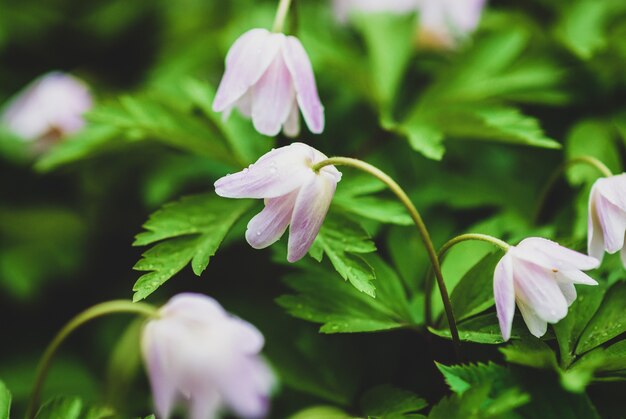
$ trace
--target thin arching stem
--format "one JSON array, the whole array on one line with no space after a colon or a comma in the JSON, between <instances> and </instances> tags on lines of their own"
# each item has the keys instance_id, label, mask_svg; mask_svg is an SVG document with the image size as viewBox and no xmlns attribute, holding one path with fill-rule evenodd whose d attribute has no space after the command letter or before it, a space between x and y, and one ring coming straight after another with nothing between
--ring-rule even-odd
<instances>
[{"instance_id":1,"label":"thin arching stem","mask_svg":"<svg viewBox=\"0 0 626 419\"><path fill-rule=\"evenodd\" d=\"M275 17L272 31L278 33L283 32L285 21L289 11L291 4L291 0L280 0Z\"/></svg>"},{"instance_id":2,"label":"thin arching stem","mask_svg":"<svg viewBox=\"0 0 626 419\"><path fill-rule=\"evenodd\" d=\"M575 157L566 161L556 168L549 178L541 192L535 210L533 217L535 224L538 222L541 215L542 210L550 192L556 182L565 171L570 167L577 164L586 164L596 169L605 177L613 176L613 174L607 166L599 160L590 156L578 156L580 157Z\"/></svg>"},{"instance_id":3,"label":"thin arching stem","mask_svg":"<svg viewBox=\"0 0 626 419\"><path fill-rule=\"evenodd\" d=\"M65 325L57 334L46 349L38 365L36 375L35 382L27 410L26 419L33 419L35 416L44 382L52 361L57 350L64 341L71 333L82 325L96 318L115 313L126 313L139 314L148 317L157 317L157 309L149 304L141 303L135 303L125 300L114 300L93 306L78 314Z\"/></svg>"},{"instance_id":4,"label":"thin arching stem","mask_svg":"<svg viewBox=\"0 0 626 419\"><path fill-rule=\"evenodd\" d=\"M318 171L325 166L336 165L350 166L365 172L381 180L396 196L405 207L409 213L416 226L423 243L425 247L438 283L448 322L454 347L458 358L462 360L461 345L455 320L454 315L448 293L441 271L439 260L437 256L436 251L429 234L420 214L410 199L401 187L389 176L376 167L357 159L342 157L332 157L314 165L313 170Z\"/></svg>"},{"instance_id":5,"label":"thin arching stem","mask_svg":"<svg viewBox=\"0 0 626 419\"><path fill-rule=\"evenodd\" d=\"M467 233L454 237L443 245L438 252L438 260L443 263L443 259L448 251L457 244L466 241L481 241L490 243L500 248L505 252L510 248L510 245L502 240L488 235L476 233ZM425 280L424 288L425 290L425 317L427 326L432 324L432 304L431 300L432 288L432 270L429 270Z\"/></svg>"}]
</instances>

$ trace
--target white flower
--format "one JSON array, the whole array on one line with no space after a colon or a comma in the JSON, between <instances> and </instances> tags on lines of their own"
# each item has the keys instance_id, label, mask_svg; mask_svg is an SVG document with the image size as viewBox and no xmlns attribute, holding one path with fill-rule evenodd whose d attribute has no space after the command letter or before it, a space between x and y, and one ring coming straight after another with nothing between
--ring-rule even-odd
<instances>
[{"instance_id":1,"label":"white flower","mask_svg":"<svg viewBox=\"0 0 626 419\"><path fill-rule=\"evenodd\" d=\"M273 150L263 156L254 164L240 172L223 177L215 182L215 190L218 195L231 198L251 198L264 199L265 208L250 221L247 228L246 239L251 246L257 249L268 247L279 239L290 225L287 260L293 263L306 255L321 227L335 192L336 186L341 178L341 173L333 166L326 166L317 172L312 169L313 165L327 159L325 155L302 142L293 144Z\"/></svg>"},{"instance_id":2,"label":"white flower","mask_svg":"<svg viewBox=\"0 0 626 419\"><path fill-rule=\"evenodd\" d=\"M340 22L345 22L351 13L355 12L368 13L379 13L383 12L399 14L409 13L416 10L417 6L417 0L334 0L333 3L334 11L335 15Z\"/></svg>"},{"instance_id":3,"label":"white flower","mask_svg":"<svg viewBox=\"0 0 626 419\"><path fill-rule=\"evenodd\" d=\"M515 246L511 246L505 255L496 266L493 283L497 314L502 334L505 341L510 338L511 330L516 303L531 334L537 337L543 336L547 329L547 323L555 324L567 315L568 308L577 296L574 284L597 285L596 281L581 271L599 267L599 260L563 247L552 241L541 238L527 238Z\"/></svg>"},{"instance_id":4,"label":"white flower","mask_svg":"<svg viewBox=\"0 0 626 419\"><path fill-rule=\"evenodd\" d=\"M626 173L599 179L594 183L591 191L589 201L588 232L588 254L601 261L605 251L612 254L620 250L622 261L626 267L626 252L624 248L624 240L626 232Z\"/></svg>"},{"instance_id":5,"label":"white flower","mask_svg":"<svg viewBox=\"0 0 626 419\"><path fill-rule=\"evenodd\" d=\"M189 417L193 419L216 418L226 408L242 418L260 418L267 414L269 394L274 381L273 376L259 354L264 344L264 337L254 326L229 314L213 299L200 294L181 294L174 297L159 310L159 317L148 322L143 330L142 341L142 352L147 368L157 412L159 419L169 418L176 403L183 402L187 407Z\"/></svg>"},{"instance_id":6,"label":"white flower","mask_svg":"<svg viewBox=\"0 0 626 419\"><path fill-rule=\"evenodd\" d=\"M324 128L324 109L319 99L313 71L309 58L300 41L295 37L277 33L272 33L264 29L252 29L237 39L227 54L225 72L213 102L213 110L217 112L225 112L226 117L235 106L245 116L251 118L256 130L264 135L275 136L283 129L286 135L294 138L300 132L299 108L307 125L312 133L321 133Z\"/></svg>"},{"instance_id":7,"label":"white flower","mask_svg":"<svg viewBox=\"0 0 626 419\"><path fill-rule=\"evenodd\" d=\"M451 48L455 47L459 40L473 32L478 25L486 0L417 0L417 8L420 16L419 41L420 46L438 48Z\"/></svg>"}]
</instances>

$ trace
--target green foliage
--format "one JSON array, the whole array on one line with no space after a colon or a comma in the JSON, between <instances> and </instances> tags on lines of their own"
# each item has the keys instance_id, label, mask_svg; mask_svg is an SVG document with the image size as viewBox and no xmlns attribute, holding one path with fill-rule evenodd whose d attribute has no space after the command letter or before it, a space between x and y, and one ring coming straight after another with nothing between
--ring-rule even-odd
<instances>
[{"instance_id":1,"label":"green foliage","mask_svg":"<svg viewBox=\"0 0 626 419\"><path fill-rule=\"evenodd\" d=\"M374 252L376 248L368 233L357 223L343 216L329 214L321 228L317 237L310 250L310 255L319 262L325 253L331 263L344 280L348 281L358 290L374 298L376 288L371 282L377 277L374 270L361 255Z\"/></svg>"},{"instance_id":2,"label":"green foliage","mask_svg":"<svg viewBox=\"0 0 626 419\"><path fill-rule=\"evenodd\" d=\"M626 314L626 282L620 282L607 291L606 295L602 303L581 334L576 348L575 353L579 355L610 340L626 331L626 322L624 321Z\"/></svg>"},{"instance_id":3,"label":"green foliage","mask_svg":"<svg viewBox=\"0 0 626 419\"><path fill-rule=\"evenodd\" d=\"M411 392L388 385L381 385L366 392L361 399L361 408L368 418L389 419L397 419L409 417L413 418L417 417L416 412L422 410L428 406L427 402L424 399L417 396Z\"/></svg>"},{"instance_id":4,"label":"green foliage","mask_svg":"<svg viewBox=\"0 0 626 419\"><path fill-rule=\"evenodd\" d=\"M58 397L50 400L43 404L37 413L36 419L100 419L113 418L115 414L114 410L108 407L88 406L79 398L75 397Z\"/></svg>"},{"instance_id":5,"label":"green foliage","mask_svg":"<svg viewBox=\"0 0 626 419\"><path fill-rule=\"evenodd\" d=\"M486 256L482 259L467 272L456 286L451 295L452 306L456 317L459 322L480 313L494 305L493 293L492 286L495 267L503 255L499 250Z\"/></svg>"},{"instance_id":6,"label":"green foliage","mask_svg":"<svg viewBox=\"0 0 626 419\"><path fill-rule=\"evenodd\" d=\"M407 327L415 324L404 288L397 274L379 257L373 255L366 258L366 262L376 270L377 295L375 299L359 291L345 282L339 281L335 274L318 266L307 267L305 271L285 277L285 281L298 295L283 295L276 301L292 315L305 320L323 324L319 331L323 333L339 333L372 332Z\"/></svg>"},{"instance_id":7,"label":"green foliage","mask_svg":"<svg viewBox=\"0 0 626 419\"><path fill-rule=\"evenodd\" d=\"M485 344L499 344L504 342L501 333L497 318L495 313L487 313L469 319L457 324L460 339L463 341ZM514 322L511 334L511 339L518 339L524 336L528 336L528 332L518 319ZM451 337L449 329L438 329L429 327L429 331L438 336L450 339Z\"/></svg>"},{"instance_id":8,"label":"green foliage","mask_svg":"<svg viewBox=\"0 0 626 419\"><path fill-rule=\"evenodd\" d=\"M549 346L541 340L533 337L529 337L518 341L515 341L504 347L499 350L503 353L505 358L508 362L536 368L557 368L556 356Z\"/></svg>"},{"instance_id":9,"label":"green foliage","mask_svg":"<svg viewBox=\"0 0 626 419\"><path fill-rule=\"evenodd\" d=\"M145 232L137 234L134 246L156 245L143 254L142 259L134 266L135 270L148 272L140 277L133 288L135 292L133 299L138 301L147 297L183 268L190 262L194 273L199 277L208 265L210 257L214 255L225 236L235 223L250 207L252 202L248 200L230 200L221 198L212 193L183 198L177 202L168 204L152 215L144 225Z\"/></svg>"},{"instance_id":10,"label":"green foliage","mask_svg":"<svg viewBox=\"0 0 626 419\"><path fill-rule=\"evenodd\" d=\"M512 413L514 409L524 404L528 401L527 395L513 390L504 393L494 399L489 398L491 386L488 382L469 389L462 394L456 394L443 400L433 407L427 418L434 419L444 419L456 417L477 419L482 418L517 417Z\"/></svg>"},{"instance_id":11,"label":"green foliage","mask_svg":"<svg viewBox=\"0 0 626 419\"><path fill-rule=\"evenodd\" d=\"M289 419L351 419L352 417L343 411L337 408L330 406L315 406L313 407L309 407L298 412L290 416L289 415Z\"/></svg>"},{"instance_id":12,"label":"green foliage","mask_svg":"<svg viewBox=\"0 0 626 419\"><path fill-rule=\"evenodd\" d=\"M0 380L0 419L9 419L10 415L11 401L11 394L9 390L4 383Z\"/></svg>"}]
</instances>

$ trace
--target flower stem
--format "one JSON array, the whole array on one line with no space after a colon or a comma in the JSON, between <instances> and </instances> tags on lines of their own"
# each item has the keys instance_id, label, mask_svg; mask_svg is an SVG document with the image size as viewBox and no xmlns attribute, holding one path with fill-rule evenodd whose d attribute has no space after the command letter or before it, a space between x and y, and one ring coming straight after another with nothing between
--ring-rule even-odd
<instances>
[{"instance_id":1,"label":"flower stem","mask_svg":"<svg viewBox=\"0 0 626 419\"><path fill-rule=\"evenodd\" d=\"M579 156L568 160L558 166L549 178L541 192L533 217L535 224L538 222L543 208L548 196L554 185L561 175L570 167L577 164L586 164L596 169L605 177L610 177L614 175L609 168L602 162L596 158L589 156Z\"/></svg>"},{"instance_id":2,"label":"flower stem","mask_svg":"<svg viewBox=\"0 0 626 419\"><path fill-rule=\"evenodd\" d=\"M338 165L349 166L365 172L381 180L396 196L408 211L416 226L425 247L438 283L448 322L456 354L458 359L462 360L461 344L451 304L444 280L442 275L439 261L429 233L424 223L420 214L410 199L401 187L389 176L374 166L360 160L344 157L332 157L316 164L312 168L315 172L326 166L333 165Z\"/></svg>"},{"instance_id":3,"label":"flower stem","mask_svg":"<svg viewBox=\"0 0 626 419\"><path fill-rule=\"evenodd\" d=\"M510 245L502 240L489 235L474 233L470 233L457 236L445 243L440 249L438 253L438 257L439 261L443 261L444 256L452 247L461 242L473 240L487 242L492 244L500 248L505 252L510 248ZM425 295L425 314L426 324L428 325L432 324L432 304L431 300L432 288L432 278L430 270L424 283Z\"/></svg>"},{"instance_id":4,"label":"flower stem","mask_svg":"<svg viewBox=\"0 0 626 419\"><path fill-rule=\"evenodd\" d=\"M82 325L96 318L115 313L130 313L139 314L149 317L155 317L158 315L155 307L145 303L135 303L125 300L114 300L95 305L78 314L65 325L57 334L46 349L38 365L36 375L35 382L27 410L26 419L34 419L44 381L54 356L57 350L67 337L75 330Z\"/></svg>"},{"instance_id":5,"label":"flower stem","mask_svg":"<svg viewBox=\"0 0 626 419\"><path fill-rule=\"evenodd\" d=\"M284 26L285 21L291 5L291 0L280 0L275 17L272 31L278 33L283 32Z\"/></svg>"}]
</instances>

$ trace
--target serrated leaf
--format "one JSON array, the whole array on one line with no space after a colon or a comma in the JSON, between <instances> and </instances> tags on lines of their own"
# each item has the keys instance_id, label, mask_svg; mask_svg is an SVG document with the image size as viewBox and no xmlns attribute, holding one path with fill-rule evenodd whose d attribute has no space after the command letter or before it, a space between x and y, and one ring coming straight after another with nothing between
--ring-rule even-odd
<instances>
[{"instance_id":1,"label":"serrated leaf","mask_svg":"<svg viewBox=\"0 0 626 419\"><path fill-rule=\"evenodd\" d=\"M611 16L611 1L580 0L572 2L569 7L564 8L562 17L557 29L557 34L564 44L582 59L589 59L598 51L604 48L607 43L607 25Z\"/></svg>"},{"instance_id":2,"label":"serrated leaf","mask_svg":"<svg viewBox=\"0 0 626 419\"><path fill-rule=\"evenodd\" d=\"M0 419L9 419L10 415L11 401L11 394L5 384L0 380Z\"/></svg>"},{"instance_id":3,"label":"serrated leaf","mask_svg":"<svg viewBox=\"0 0 626 419\"><path fill-rule=\"evenodd\" d=\"M375 286L371 283L375 278L374 269L362 258L357 255L374 252L376 248L368 233L358 224L345 217L335 214L331 214L326 219L312 247L312 254L320 256L320 249L327 255L330 261L342 278L348 281L358 290L372 297L375 297Z\"/></svg>"},{"instance_id":4,"label":"serrated leaf","mask_svg":"<svg viewBox=\"0 0 626 419\"><path fill-rule=\"evenodd\" d=\"M406 294L396 273L377 256L371 254L368 258L369 263L377 269L378 294L376 300L360 292L350 285L339 280L334 273L317 265L308 266L305 271L285 278L287 285L298 293L297 295L285 295L278 298L277 302L293 316L309 321L323 324L320 330L323 333L344 333L367 332L395 329L414 323L410 313Z\"/></svg>"},{"instance_id":5,"label":"serrated leaf","mask_svg":"<svg viewBox=\"0 0 626 419\"><path fill-rule=\"evenodd\" d=\"M497 318L494 312L477 316L467 320L458 324L459 338L464 341L486 344L499 344L504 342L501 333ZM511 333L511 339L518 339L522 336L528 334L518 322L515 322ZM451 335L449 329L437 329L429 327L429 331L434 334L444 338L451 339Z\"/></svg>"},{"instance_id":6,"label":"serrated leaf","mask_svg":"<svg viewBox=\"0 0 626 419\"><path fill-rule=\"evenodd\" d=\"M483 258L466 273L454 288L451 297L452 306L458 322L483 312L495 304L493 294L493 276L496 265L502 257L502 252L493 252Z\"/></svg>"},{"instance_id":7,"label":"serrated leaf","mask_svg":"<svg viewBox=\"0 0 626 419\"><path fill-rule=\"evenodd\" d=\"M389 385L381 385L366 392L361 398L361 406L364 413L370 418L393 419L407 417L414 417L412 414L425 408L429 405L424 399L417 396L412 392Z\"/></svg>"},{"instance_id":8,"label":"serrated leaf","mask_svg":"<svg viewBox=\"0 0 626 419\"><path fill-rule=\"evenodd\" d=\"M551 349L548 345L538 338L533 337L511 342L499 350L508 362L541 369L557 369L558 367L555 353Z\"/></svg>"},{"instance_id":9,"label":"serrated leaf","mask_svg":"<svg viewBox=\"0 0 626 419\"><path fill-rule=\"evenodd\" d=\"M76 397L56 397L43 404L37 413L36 419L98 419L113 418L115 413L112 408L104 406L86 406L80 398Z\"/></svg>"},{"instance_id":10,"label":"serrated leaf","mask_svg":"<svg viewBox=\"0 0 626 419\"><path fill-rule=\"evenodd\" d=\"M612 287L606 292L604 300L580 336L578 344L575 352L579 355L592 349L610 340L626 331L626 282L619 282Z\"/></svg>"},{"instance_id":11,"label":"serrated leaf","mask_svg":"<svg viewBox=\"0 0 626 419\"><path fill-rule=\"evenodd\" d=\"M443 400L433 407L428 417L432 419L467 418L477 419L482 418L487 418L502 417L502 415L514 418L519 416L512 412L517 408L525 404L529 401L529 396L514 388L503 392L494 398L490 398L492 383L487 382L472 387L462 394L456 394Z\"/></svg>"},{"instance_id":12,"label":"serrated leaf","mask_svg":"<svg viewBox=\"0 0 626 419\"><path fill-rule=\"evenodd\" d=\"M186 197L176 202L168 204L151 216L144 226L146 231L137 235L134 245L138 246L151 244L162 241L143 254L141 260L134 266L135 270L148 272L139 278L134 287L134 301L144 299L191 262L194 273L199 276L208 265L210 257L214 255L225 236L235 223L252 206L252 201L223 199L211 193Z\"/></svg>"},{"instance_id":13,"label":"serrated leaf","mask_svg":"<svg viewBox=\"0 0 626 419\"><path fill-rule=\"evenodd\" d=\"M494 383L494 388L502 388L512 385L513 382L510 376L510 372L504 367L491 362L486 364L478 363L478 364L446 366L442 364L436 363L437 368L444 376L446 382L452 391L460 395L473 386L473 385L485 382L490 382Z\"/></svg>"}]
</instances>

